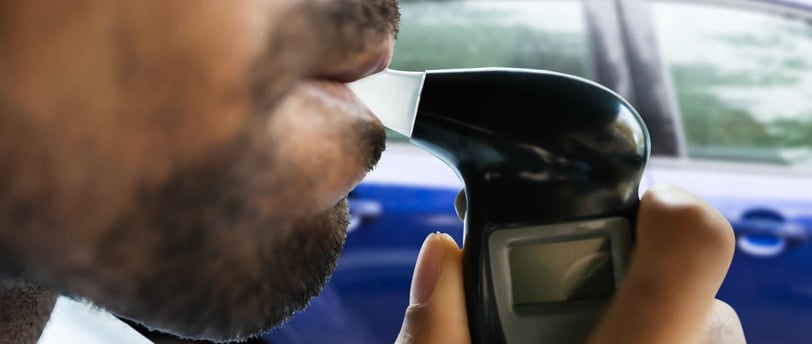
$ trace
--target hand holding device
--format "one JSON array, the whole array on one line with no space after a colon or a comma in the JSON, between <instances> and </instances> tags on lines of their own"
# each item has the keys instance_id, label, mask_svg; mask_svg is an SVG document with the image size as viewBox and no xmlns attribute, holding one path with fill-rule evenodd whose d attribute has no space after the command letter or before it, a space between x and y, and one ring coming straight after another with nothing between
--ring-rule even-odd
<instances>
[{"instance_id":1,"label":"hand holding device","mask_svg":"<svg viewBox=\"0 0 812 344\"><path fill-rule=\"evenodd\" d=\"M643 122L630 105L610 90L584 79L556 73L521 69L489 68L480 69L432 71L424 73L385 72L355 83L351 87L386 124L447 163L464 180L468 207L466 216L463 261L469 325L473 342L486 343L569 343L583 341L589 334L624 274L631 245L640 179L649 154L649 138Z\"/></svg>"}]
</instances>

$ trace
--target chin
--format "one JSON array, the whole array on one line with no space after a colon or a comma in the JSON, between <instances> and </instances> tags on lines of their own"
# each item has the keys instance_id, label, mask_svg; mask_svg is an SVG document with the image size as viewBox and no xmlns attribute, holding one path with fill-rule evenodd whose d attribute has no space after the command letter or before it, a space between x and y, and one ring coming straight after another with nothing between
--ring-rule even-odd
<instances>
[{"instance_id":1,"label":"chin","mask_svg":"<svg viewBox=\"0 0 812 344\"><path fill-rule=\"evenodd\" d=\"M117 315L158 331L171 333L184 338L230 341L255 337L283 323L317 296L333 271L344 244L349 217L346 197L320 211L302 197L313 190L280 177L290 173L286 165L268 159L267 145L253 145L253 140L235 140L235 145L212 152L193 165L177 170L164 182L139 189L132 205L105 231L102 239L92 243L92 263L72 271L54 269L49 282L64 293L88 300ZM374 165L383 149L384 133L379 126L365 122L362 127L355 129L364 134L353 144L361 146L366 159L358 165ZM291 209L314 209L300 215L293 215Z\"/></svg>"},{"instance_id":2,"label":"chin","mask_svg":"<svg viewBox=\"0 0 812 344\"><path fill-rule=\"evenodd\" d=\"M276 222L274 216L238 224L221 235L210 235L192 240L187 235L170 234L177 224L167 227L162 244L156 248L142 247L139 258L122 261L119 257L128 256L116 251L116 247L134 247L133 242L150 242L148 238L134 234L139 233L134 227L127 231L131 235L120 237L117 244L107 245L106 264L93 270L96 275L82 277L90 280L79 281L68 288L92 284L92 289L77 290L76 297L88 299L123 318L129 319L150 329L173 334L182 338L203 339L219 342L240 340L258 336L283 323L295 313L304 309L312 299L318 295L334 269L345 240L348 221L347 200L343 199L333 207L317 215L288 224Z\"/></svg>"}]
</instances>

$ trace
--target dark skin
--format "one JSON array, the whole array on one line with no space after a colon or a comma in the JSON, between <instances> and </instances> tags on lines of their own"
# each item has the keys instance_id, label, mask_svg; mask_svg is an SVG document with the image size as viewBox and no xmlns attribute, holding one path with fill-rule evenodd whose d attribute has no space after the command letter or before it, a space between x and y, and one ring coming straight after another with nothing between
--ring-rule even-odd
<instances>
[{"instance_id":1,"label":"dark skin","mask_svg":"<svg viewBox=\"0 0 812 344\"><path fill-rule=\"evenodd\" d=\"M223 341L252 337L282 322L319 293L342 248L347 222L346 195L376 163L384 146L383 126L342 84L386 68L391 58L398 19L396 0L281 0L197 1L15 0L0 3L0 178L0 306L0 337L15 343L36 341L57 293L87 300L121 317L179 336ZM458 248L451 242L431 236L422 251L413 286L432 298L415 302L408 311L399 342L468 342ZM732 256L733 236L724 219L682 234L684 240L713 243L698 268L679 275L679 283L698 286L684 312L670 315L707 314ZM628 335L641 340L663 337L651 323L636 333L616 316L605 319L596 341L610 342ZM703 334L703 321L688 321L679 334L665 334L676 342ZM687 218L721 217L708 206L693 199ZM640 268L636 276L662 277L668 266ZM614 314L647 309L621 298ZM643 203L664 211L686 208L644 199ZM675 240L667 236L641 246L652 248ZM440 253L441 260L422 259L431 252ZM427 279L421 271L440 271ZM675 288L665 282L655 291ZM676 253L694 250L686 245ZM676 268L686 263L671 261Z\"/></svg>"}]
</instances>

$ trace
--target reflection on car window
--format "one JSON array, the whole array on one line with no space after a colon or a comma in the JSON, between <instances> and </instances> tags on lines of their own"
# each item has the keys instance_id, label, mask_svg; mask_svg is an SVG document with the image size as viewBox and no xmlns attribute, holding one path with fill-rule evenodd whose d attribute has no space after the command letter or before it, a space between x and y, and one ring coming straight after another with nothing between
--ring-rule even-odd
<instances>
[{"instance_id":1,"label":"reflection on car window","mask_svg":"<svg viewBox=\"0 0 812 344\"><path fill-rule=\"evenodd\" d=\"M654 3L652 8L663 55L672 75L684 126L689 153L692 157L781 163L801 167L812 167L812 57L812 25L802 19L740 9L673 3Z\"/></svg>"},{"instance_id":2,"label":"reflection on car window","mask_svg":"<svg viewBox=\"0 0 812 344\"><path fill-rule=\"evenodd\" d=\"M579 1L568 0L538 1L498 1L427 1L413 2L401 1L402 22L392 64L394 69L421 71L431 69L482 67L510 67L544 69L590 78L592 74L588 48L587 31L582 6ZM390 138L403 138L390 131Z\"/></svg>"}]
</instances>

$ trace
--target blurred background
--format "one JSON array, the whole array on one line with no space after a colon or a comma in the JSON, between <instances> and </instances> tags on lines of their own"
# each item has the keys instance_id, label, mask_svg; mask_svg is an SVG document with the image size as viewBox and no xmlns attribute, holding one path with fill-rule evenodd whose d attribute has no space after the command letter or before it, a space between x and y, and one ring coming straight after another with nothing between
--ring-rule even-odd
<instances>
[{"instance_id":1,"label":"blurred background","mask_svg":"<svg viewBox=\"0 0 812 344\"><path fill-rule=\"evenodd\" d=\"M708 200L732 222L737 236L737 249L731 270L718 296L738 309L749 343L804 343L812 341L812 132L812 2L782 0L748 1L543 0L535 1L402 1L402 23L392 68L419 71L430 69L498 66L543 69L577 75L608 86L630 101L645 119L652 137L652 157L640 190L660 181L680 184ZM394 341L407 303L412 270L422 241L429 232L443 231L462 241L462 224L453 211L453 200L462 184L444 164L390 132L388 148L378 168L351 194L352 222L343 255L323 294L305 311L263 339L275 343L381 343Z\"/></svg>"}]
</instances>

